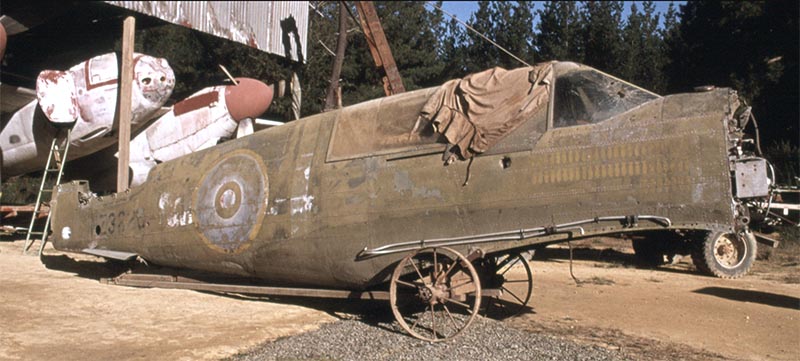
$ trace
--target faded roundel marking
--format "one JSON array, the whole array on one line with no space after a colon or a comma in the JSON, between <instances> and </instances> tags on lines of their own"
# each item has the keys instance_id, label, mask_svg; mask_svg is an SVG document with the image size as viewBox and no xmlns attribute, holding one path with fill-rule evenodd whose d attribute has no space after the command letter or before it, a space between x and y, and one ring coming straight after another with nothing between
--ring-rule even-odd
<instances>
[{"instance_id":1,"label":"faded roundel marking","mask_svg":"<svg viewBox=\"0 0 800 361\"><path fill-rule=\"evenodd\" d=\"M240 150L228 154L216 163L201 181L195 196L196 224L200 235L211 248L226 253L238 253L247 248L258 232L266 212L266 200L268 196L268 181L264 164L256 154L247 150Z\"/></svg>"}]
</instances>

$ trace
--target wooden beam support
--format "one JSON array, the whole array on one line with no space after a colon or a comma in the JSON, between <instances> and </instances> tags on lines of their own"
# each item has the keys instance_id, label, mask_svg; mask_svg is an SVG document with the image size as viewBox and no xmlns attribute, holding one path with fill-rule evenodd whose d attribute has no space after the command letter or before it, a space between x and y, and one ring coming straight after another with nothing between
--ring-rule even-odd
<instances>
[{"instance_id":1,"label":"wooden beam support","mask_svg":"<svg viewBox=\"0 0 800 361\"><path fill-rule=\"evenodd\" d=\"M384 88L387 95L398 94L406 91L405 89L383 29L372 1L357 1L356 5L362 29L366 37L372 55L378 68L382 68L385 74L384 81Z\"/></svg>"},{"instance_id":2,"label":"wooden beam support","mask_svg":"<svg viewBox=\"0 0 800 361\"><path fill-rule=\"evenodd\" d=\"M118 161L117 184L117 192L122 192L128 189L129 185L130 139L131 134L132 100L132 84L134 76L133 70L133 61L135 17L127 17L124 21L123 25L122 44L122 63L118 88L119 94L119 103L117 108L118 140Z\"/></svg>"}]
</instances>

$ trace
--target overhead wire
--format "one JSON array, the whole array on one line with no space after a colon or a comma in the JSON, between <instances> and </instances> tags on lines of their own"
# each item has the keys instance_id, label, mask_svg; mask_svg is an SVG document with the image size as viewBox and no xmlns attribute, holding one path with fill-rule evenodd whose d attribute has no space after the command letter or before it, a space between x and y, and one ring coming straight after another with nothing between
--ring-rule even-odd
<instances>
[{"instance_id":1,"label":"overhead wire","mask_svg":"<svg viewBox=\"0 0 800 361\"><path fill-rule=\"evenodd\" d=\"M443 9L430 1L426 1L425 4L430 6L438 10L457 21L467 29L473 32L477 35L520 63L526 66L531 66L530 64L514 54L499 44L492 40L487 36L463 21L453 14ZM353 13L346 1L341 1L347 10L348 14L355 23L359 25L359 21ZM322 16L318 9L309 3L310 6L321 16Z\"/></svg>"},{"instance_id":2,"label":"overhead wire","mask_svg":"<svg viewBox=\"0 0 800 361\"><path fill-rule=\"evenodd\" d=\"M316 34L311 34L311 26L309 26L309 36L313 35L319 43L329 55L335 57L335 53L332 51L330 49ZM316 6L309 2L308 1L308 6L317 14L322 18L325 19L327 18L320 12L319 8L325 1L319 1ZM308 21L313 21L310 16Z\"/></svg>"},{"instance_id":3,"label":"overhead wire","mask_svg":"<svg viewBox=\"0 0 800 361\"><path fill-rule=\"evenodd\" d=\"M528 67L532 66L497 43L490 39L484 34L475 29L471 26L465 22L461 20L456 16L446 11L445 10L429 1L426 1L425 4L430 6L438 10L454 19L465 27L493 45L514 59Z\"/></svg>"}]
</instances>

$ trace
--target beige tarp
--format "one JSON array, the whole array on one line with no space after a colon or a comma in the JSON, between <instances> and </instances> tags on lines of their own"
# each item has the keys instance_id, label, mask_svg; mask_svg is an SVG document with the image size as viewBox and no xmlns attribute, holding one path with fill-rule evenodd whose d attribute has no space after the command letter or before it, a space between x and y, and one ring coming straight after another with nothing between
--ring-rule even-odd
<instances>
[{"instance_id":1,"label":"beige tarp","mask_svg":"<svg viewBox=\"0 0 800 361\"><path fill-rule=\"evenodd\" d=\"M552 61L529 67L507 70L498 67L447 82L434 94L422 108L420 115L432 122L435 130L445 136L450 144L455 145L445 159L448 163L453 160L455 152L463 159L468 159L478 153L485 152L505 136L533 115L549 98L549 88L546 84L552 81Z\"/></svg>"}]
</instances>

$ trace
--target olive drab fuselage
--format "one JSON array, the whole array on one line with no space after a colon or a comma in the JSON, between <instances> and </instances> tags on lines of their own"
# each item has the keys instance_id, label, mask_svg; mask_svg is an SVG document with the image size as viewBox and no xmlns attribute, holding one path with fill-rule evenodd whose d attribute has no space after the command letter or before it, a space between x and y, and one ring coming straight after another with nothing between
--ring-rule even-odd
<instances>
[{"instance_id":1,"label":"olive drab fuselage","mask_svg":"<svg viewBox=\"0 0 800 361\"><path fill-rule=\"evenodd\" d=\"M671 226L644 221L633 227L617 222L584 225L585 234L555 233L529 239L491 242L478 245L486 254L541 245L578 237L660 229L733 231L735 223L730 158L730 123L738 102L735 92L726 89L661 97L657 96L633 108L594 123L557 126L553 116L553 101L487 152L473 159L444 166L441 157L446 145L437 142L393 147L389 140L375 150L349 145L357 140L346 124L372 123L378 133L394 122L413 125L423 104L435 89L426 89L388 97L313 116L227 142L156 166L143 184L128 191L100 197L94 196L85 181L59 185L53 206L53 238L56 249L79 252L90 249L131 252L154 264L258 277L275 283L360 290L386 281L403 253L364 258L358 256L362 249L415 240L462 236L565 223L602 216L646 214L670 218ZM467 246L454 247L467 254Z\"/></svg>"}]
</instances>

